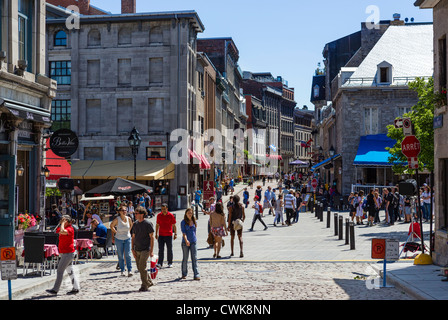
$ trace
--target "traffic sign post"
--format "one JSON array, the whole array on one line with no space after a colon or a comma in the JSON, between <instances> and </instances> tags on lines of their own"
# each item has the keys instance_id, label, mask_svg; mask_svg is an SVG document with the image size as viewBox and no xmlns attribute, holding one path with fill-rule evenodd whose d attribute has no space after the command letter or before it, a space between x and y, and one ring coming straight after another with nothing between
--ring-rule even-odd
<instances>
[{"instance_id":1,"label":"traffic sign post","mask_svg":"<svg viewBox=\"0 0 448 320\"><path fill-rule=\"evenodd\" d=\"M0 248L0 253L1 275L1 280L8 280L8 290L9 300L12 300L12 296L11 281L17 279L17 273L16 256L15 247L7 247L5 248Z\"/></svg>"},{"instance_id":2,"label":"traffic sign post","mask_svg":"<svg viewBox=\"0 0 448 320\"><path fill-rule=\"evenodd\" d=\"M386 288L387 287L394 287L387 285L387 280L386 271L387 261L395 260L399 260L399 241L395 239L372 239L372 259L383 259L383 283L382 287Z\"/></svg>"}]
</instances>

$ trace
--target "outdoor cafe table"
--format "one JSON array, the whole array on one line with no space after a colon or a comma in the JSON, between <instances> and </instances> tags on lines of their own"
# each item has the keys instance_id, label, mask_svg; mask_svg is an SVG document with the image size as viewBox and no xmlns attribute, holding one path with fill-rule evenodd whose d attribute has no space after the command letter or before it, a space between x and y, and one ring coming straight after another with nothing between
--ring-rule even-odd
<instances>
[{"instance_id":1,"label":"outdoor cafe table","mask_svg":"<svg viewBox=\"0 0 448 320\"><path fill-rule=\"evenodd\" d=\"M79 250L85 249L90 250L93 246L93 240L91 239L76 239L75 242L75 247Z\"/></svg>"},{"instance_id":2,"label":"outdoor cafe table","mask_svg":"<svg viewBox=\"0 0 448 320\"><path fill-rule=\"evenodd\" d=\"M47 258L55 256L59 256L59 253L57 245L51 244L45 244L44 247L45 258Z\"/></svg>"}]
</instances>

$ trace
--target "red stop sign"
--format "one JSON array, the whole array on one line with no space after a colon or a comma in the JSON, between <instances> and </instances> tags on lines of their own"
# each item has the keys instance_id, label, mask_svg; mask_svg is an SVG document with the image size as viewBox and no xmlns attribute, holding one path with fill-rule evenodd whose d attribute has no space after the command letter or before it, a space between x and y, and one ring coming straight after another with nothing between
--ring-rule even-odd
<instances>
[{"instance_id":1,"label":"red stop sign","mask_svg":"<svg viewBox=\"0 0 448 320\"><path fill-rule=\"evenodd\" d=\"M318 184L318 183L317 179L313 179L311 183L312 186L315 190L316 188Z\"/></svg>"},{"instance_id":2,"label":"red stop sign","mask_svg":"<svg viewBox=\"0 0 448 320\"><path fill-rule=\"evenodd\" d=\"M420 144L420 142L415 136L411 135L410 136L406 136L402 142L402 153L408 158L417 158L420 153L421 149Z\"/></svg>"}]
</instances>

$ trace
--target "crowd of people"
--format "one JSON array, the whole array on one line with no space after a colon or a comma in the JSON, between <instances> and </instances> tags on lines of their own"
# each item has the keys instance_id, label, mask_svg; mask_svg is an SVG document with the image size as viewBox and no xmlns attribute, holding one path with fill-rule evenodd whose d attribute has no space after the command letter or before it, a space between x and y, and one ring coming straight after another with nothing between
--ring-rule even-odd
<instances>
[{"instance_id":1,"label":"crowd of people","mask_svg":"<svg viewBox=\"0 0 448 320\"><path fill-rule=\"evenodd\" d=\"M431 194L430 188L426 183L420 189L419 197L415 196L405 195L399 194L399 186L394 186L383 188L382 193L378 188L372 189L366 195L363 190L351 193L348 198L351 220L358 225L363 225L365 220L368 226L372 226L379 223L383 223L390 226L395 224L396 222L411 223L413 219L419 219L421 213L423 222L429 222L433 214L431 211L431 203L434 199L434 193ZM381 221L379 214L381 210L385 210L385 219ZM420 197L420 204L417 202Z\"/></svg>"},{"instance_id":2,"label":"crowd of people","mask_svg":"<svg viewBox=\"0 0 448 320\"><path fill-rule=\"evenodd\" d=\"M249 232L253 232L258 221L265 229L269 229L265 220L271 216L273 226L289 226L299 222L300 213L306 204L302 197L303 193L307 192L307 185L295 184L295 188L291 187L291 179L286 180L286 177L277 177L277 188L257 186L251 199L247 186L243 189L241 202L239 194L231 195L226 205L220 196L215 203L215 197L210 198L208 202L202 202L202 193L197 189L192 206L186 209L180 223L182 256L181 271L181 279L186 279L188 272L188 265L191 261L194 280L200 280L197 255L198 249L197 223L194 207L200 207L203 214L208 216L208 244L213 250L213 259L220 259L225 237L230 236L230 256L234 256L236 237L238 240L240 257L244 257L243 244L243 226L249 209L253 214ZM177 237L177 225L176 216L170 212L166 203L162 204L161 211L155 215L149 210L146 195L138 195L135 204L123 198L116 200L117 215L110 224L117 250L118 260L117 268L123 275L132 276L132 264L131 259L133 255L141 280L140 291L146 291L154 284L147 267L148 259L155 256L155 240L158 244L158 255L157 270L162 269L166 258L166 267L171 268L173 264L173 242ZM371 189L367 195L362 191L351 193L348 199L350 206L350 217L359 225L366 223L371 226L382 222L392 226L397 220L409 224L414 218L418 218L419 210L415 210L416 205L416 197L400 195L398 187L389 187L382 190L381 195L379 189ZM60 286L60 278L66 268L71 277L75 277L69 263L72 259L72 247L66 245L71 242L63 239L60 243L62 253L68 254L61 266L53 289L47 291L56 295ZM83 220L100 238L104 237L104 225L96 211L87 206L84 211ZM424 185L420 192L422 218L426 221L431 219L431 194L428 186ZM63 215L58 230L60 237L72 237L73 221L69 215ZM74 286L71 294L79 292L79 280L72 278ZM385 210L385 219L380 221L379 210ZM151 220L155 216L155 227Z\"/></svg>"}]
</instances>

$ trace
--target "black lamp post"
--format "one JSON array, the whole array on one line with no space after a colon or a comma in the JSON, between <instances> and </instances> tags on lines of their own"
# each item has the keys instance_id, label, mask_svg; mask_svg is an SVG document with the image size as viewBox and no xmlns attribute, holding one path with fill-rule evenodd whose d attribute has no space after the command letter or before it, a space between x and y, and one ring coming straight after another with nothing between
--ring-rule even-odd
<instances>
[{"instance_id":1,"label":"black lamp post","mask_svg":"<svg viewBox=\"0 0 448 320\"><path fill-rule=\"evenodd\" d=\"M129 136L128 141L129 145L131 148L134 159L134 181L136 181L136 159L138 152L139 147L141 143L141 138L140 138L138 130L134 127Z\"/></svg>"}]
</instances>

